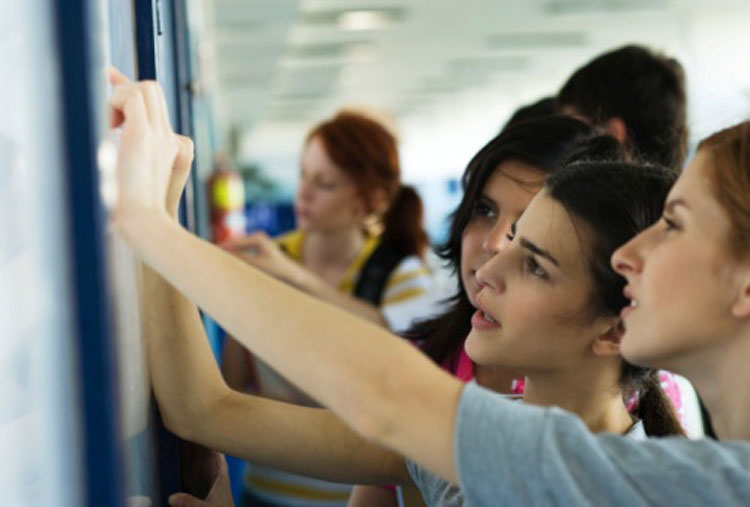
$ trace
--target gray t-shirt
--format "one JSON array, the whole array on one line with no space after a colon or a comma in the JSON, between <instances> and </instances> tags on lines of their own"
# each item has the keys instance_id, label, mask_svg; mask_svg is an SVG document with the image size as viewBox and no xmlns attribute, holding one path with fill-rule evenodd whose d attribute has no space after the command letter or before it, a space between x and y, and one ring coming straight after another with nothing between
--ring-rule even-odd
<instances>
[{"instance_id":1,"label":"gray t-shirt","mask_svg":"<svg viewBox=\"0 0 750 507\"><path fill-rule=\"evenodd\" d=\"M433 507L460 507L464 505L464 496L458 486L447 481L432 473L428 470L407 459L407 467L413 480L420 490L427 505ZM647 438L642 422L638 420L628 432L627 436L632 439L638 440L642 440ZM506 399L514 399L502 395L498 395Z\"/></svg>"},{"instance_id":2,"label":"gray t-shirt","mask_svg":"<svg viewBox=\"0 0 750 507\"><path fill-rule=\"evenodd\" d=\"M512 402L471 382L464 389L460 400L454 446L459 480L467 506L534 505L559 505L563 506L610 505L750 506L750 441L718 442L710 440L691 441L683 438L653 438L642 441L615 435L590 433L579 419L557 408L542 408Z\"/></svg>"}]
</instances>

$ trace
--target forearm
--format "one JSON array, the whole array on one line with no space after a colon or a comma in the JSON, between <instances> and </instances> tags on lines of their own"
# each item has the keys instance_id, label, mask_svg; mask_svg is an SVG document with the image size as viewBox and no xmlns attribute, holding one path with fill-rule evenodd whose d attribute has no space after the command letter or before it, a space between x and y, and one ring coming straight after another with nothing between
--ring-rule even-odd
<instances>
[{"instance_id":1,"label":"forearm","mask_svg":"<svg viewBox=\"0 0 750 507\"><path fill-rule=\"evenodd\" d=\"M196 306L148 266L141 265L142 292L141 298L144 333L152 384L162 415L168 425L177 432L200 431L217 400L226 394L228 389L220 374L207 340L201 319Z\"/></svg>"},{"instance_id":2,"label":"forearm","mask_svg":"<svg viewBox=\"0 0 750 507\"><path fill-rule=\"evenodd\" d=\"M213 428L201 434L184 436L212 448L260 464L303 475L343 483L384 484L411 484L404 458L398 454L366 440L351 429L330 410L300 406L240 393L233 392L221 402L219 410L213 414L210 422Z\"/></svg>"},{"instance_id":3,"label":"forearm","mask_svg":"<svg viewBox=\"0 0 750 507\"><path fill-rule=\"evenodd\" d=\"M323 404L331 408L360 433L425 464L446 478L454 478L452 438L455 411L462 385L440 370L411 345L395 337L382 328L300 292L266 275L171 224L165 217L148 215L127 217L114 225L139 255L215 318L243 344Z\"/></svg>"},{"instance_id":4,"label":"forearm","mask_svg":"<svg viewBox=\"0 0 750 507\"><path fill-rule=\"evenodd\" d=\"M303 267L300 267L299 272L294 275L292 282L294 285L314 296L338 307L348 311L364 319L387 328L387 322L379 308L365 301L360 300L348 294L343 293Z\"/></svg>"},{"instance_id":5,"label":"forearm","mask_svg":"<svg viewBox=\"0 0 750 507\"><path fill-rule=\"evenodd\" d=\"M397 494L395 490L385 488L380 486L364 485L357 485L352 489L347 506L348 507L398 507L399 503Z\"/></svg>"},{"instance_id":6,"label":"forearm","mask_svg":"<svg viewBox=\"0 0 750 507\"><path fill-rule=\"evenodd\" d=\"M254 392L255 384L255 375L251 364L252 358L247 355L246 349L231 336L227 336L224 341L221 358L221 371L227 385L234 390L242 392Z\"/></svg>"},{"instance_id":7,"label":"forearm","mask_svg":"<svg viewBox=\"0 0 750 507\"><path fill-rule=\"evenodd\" d=\"M143 266L144 313L150 362L155 392L167 426L181 437L229 454L293 472L341 482L403 482L408 479L403 457L367 442L351 430L329 410L311 409L231 392L219 375L206 340L196 306L150 269Z\"/></svg>"}]
</instances>

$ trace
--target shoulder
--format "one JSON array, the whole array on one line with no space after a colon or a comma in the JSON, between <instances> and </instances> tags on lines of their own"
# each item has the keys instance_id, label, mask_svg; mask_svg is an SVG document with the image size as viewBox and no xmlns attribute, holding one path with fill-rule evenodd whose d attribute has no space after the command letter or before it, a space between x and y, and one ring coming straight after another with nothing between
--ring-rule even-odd
<instances>
[{"instance_id":1,"label":"shoulder","mask_svg":"<svg viewBox=\"0 0 750 507\"><path fill-rule=\"evenodd\" d=\"M590 433L579 419L559 409L535 407L518 403L509 403L501 397L471 383L465 386L459 404L454 440L457 471L468 500L478 504L502 494L520 504L549 503L550 497L563 504L582 504L588 498L600 498L602 503L643 504L690 503L690 499L701 498L706 504L725 505L747 504L750 499L750 442L721 443L708 440L692 441L682 438L652 438L640 441L619 435ZM545 484L544 488L532 488L528 484ZM486 481L487 474L491 474L493 481Z\"/></svg>"},{"instance_id":2,"label":"shoulder","mask_svg":"<svg viewBox=\"0 0 750 507\"><path fill-rule=\"evenodd\" d=\"M401 260L391 272L388 277L386 283L383 303L386 304L389 297L393 297L397 294L408 288L426 290L430 288L431 282L431 276L430 271L425 263L418 256L408 256Z\"/></svg>"},{"instance_id":3,"label":"shoulder","mask_svg":"<svg viewBox=\"0 0 750 507\"><path fill-rule=\"evenodd\" d=\"M410 256L401 260L388 276L383 290L380 308L389 323L389 327L395 331L402 331L410 328L414 321L431 317L439 313L439 300L441 295L435 291L434 281L430 271L421 259L415 256Z\"/></svg>"},{"instance_id":4,"label":"shoulder","mask_svg":"<svg viewBox=\"0 0 750 507\"><path fill-rule=\"evenodd\" d=\"M275 240L280 247L289 255L293 258L300 260L302 253L302 246L304 239L304 233L300 230L294 230L276 237Z\"/></svg>"}]
</instances>

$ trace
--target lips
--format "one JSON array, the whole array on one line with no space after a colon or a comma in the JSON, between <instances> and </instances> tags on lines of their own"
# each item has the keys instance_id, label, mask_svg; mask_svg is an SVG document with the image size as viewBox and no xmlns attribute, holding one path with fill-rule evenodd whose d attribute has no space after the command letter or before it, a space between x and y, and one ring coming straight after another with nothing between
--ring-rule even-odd
<instances>
[{"instance_id":1,"label":"lips","mask_svg":"<svg viewBox=\"0 0 750 507\"><path fill-rule=\"evenodd\" d=\"M623 290L623 295L629 300L629 304L621 310L620 315L623 320L638 307L638 301L633 295L631 290L629 286L626 286Z\"/></svg>"},{"instance_id":2,"label":"lips","mask_svg":"<svg viewBox=\"0 0 750 507\"><path fill-rule=\"evenodd\" d=\"M482 330L492 329L500 327L500 323L497 319L482 308L481 304L477 301L477 310L472 317L471 322L472 325L475 329ZM478 300L481 293L476 295Z\"/></svg>"},{"instance_id":3,"label":"lips","mask_svg":"<svg viewBox=\"0 0 750 507\"><path fill-rule=\"evenodd\" d=\"M304 218L306 219L310 217L310 214L308 210L303 208L295 208L295 213L298 218Z\"/></svg>"}]
</instances>

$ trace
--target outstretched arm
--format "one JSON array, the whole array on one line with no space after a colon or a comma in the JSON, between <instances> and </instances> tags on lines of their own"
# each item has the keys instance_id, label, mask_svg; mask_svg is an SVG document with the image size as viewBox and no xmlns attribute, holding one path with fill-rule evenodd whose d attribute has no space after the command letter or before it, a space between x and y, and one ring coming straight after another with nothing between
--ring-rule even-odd
<instances>
[{"instance_id":1,"label":"outstretched arm","mask_svg":"<svg viewBox=\"0 0 750 507\"><path fill-rule=\"evenodd\" d=\"M409 480L402 457L366 441L346 426L341 420L328 410L307 408L239 393L230 389L223 381L204 334L195 306L150 269L145 268L143 273L144 301L149 308L146 318L149 363L155 392L166 426L181 437L229 454L292 472L342 482L376 482L393 481L400 483Z\"/></svg>"},{"instance_id":2,"label":"outstretched arm","mask_svg":"<svg viewBox=\"0 0 750 507\"><path fill-rule=\"evenodd\" d=\"M183 230L169 218L164 210L164 196L174 155L173 141L161 93L156 84L139 83L118 86L112 98L113 108L122 113L124 118L117 172L121 191L117 208L112 216L112 226L145 262L210 314L242 343L300 387L332 409L348 424L364 437L385 445L421 463L446 478L455 480L453 449L454 420L462 384L441 370L412 346L375 325L291 288ZM223 406L236 407L235 396ZM234 409L223 418L232 419L238 410Z\"/></svg>"},{"instance_id":3,"label":"outstretched arm","mask_svg":"<svg viewBox=\"0 0 750 507\"><path fill-rule=\"evenodd\" d=\"M236 393L228 388L220 374L205 336L197 308L152 269L142 265L141 292L144 331L153 386L166 426L183 438L257 462L298 473L343 482L409 482L403 458L396 454L366 441L350 429L330 411L304 408ZM192 159L192 142L178 135L175 139L177 151L166 183L165 217L177 227L176 217L180 194L186 180ZM124 77L116 74L111 78L118 83L128 83Z\"/></svg>"}]
</instances>

